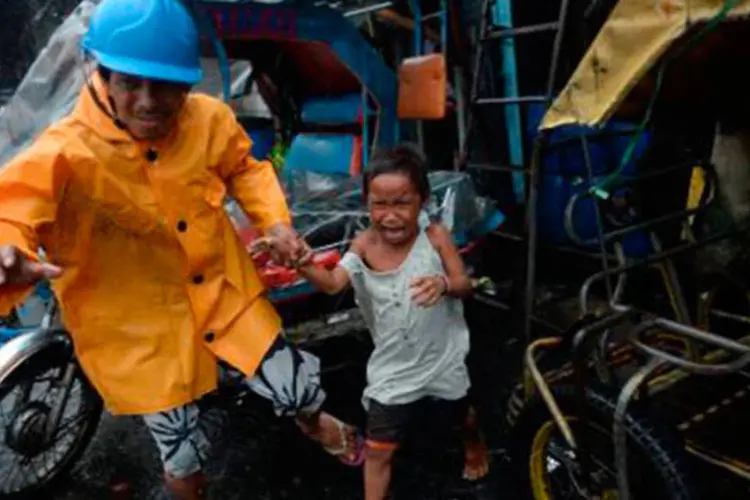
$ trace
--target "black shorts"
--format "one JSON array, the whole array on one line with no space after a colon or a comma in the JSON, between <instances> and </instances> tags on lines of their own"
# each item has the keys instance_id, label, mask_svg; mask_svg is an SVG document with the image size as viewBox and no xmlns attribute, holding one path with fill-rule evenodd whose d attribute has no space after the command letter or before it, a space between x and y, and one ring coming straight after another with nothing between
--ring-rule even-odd
<instances>
[{"instance_id":1,"label":"black shorts","mask_svg":"<svg viewBox=\"0 0 750 500\"><path fill-rule=\"evenodd\" d=\"M405 438L413 429L423 429L437 424L437 427L444 429L459 428L463 426L467 418L469 407L468 398L451 401L441 399L425 398L414 402L400 405L384 405L374 400L370 401L367 416L366 438L370 447L386 449L393 449L402 444Z\"/></svg>"}]
</instances>

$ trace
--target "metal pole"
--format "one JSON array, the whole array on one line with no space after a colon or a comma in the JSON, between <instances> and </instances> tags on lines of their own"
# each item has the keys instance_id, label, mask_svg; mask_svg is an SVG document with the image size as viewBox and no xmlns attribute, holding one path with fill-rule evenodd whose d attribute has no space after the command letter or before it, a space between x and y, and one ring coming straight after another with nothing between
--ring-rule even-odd
<instances>
[{"instance_id":1,"label":"metal pole","mask_svg":"<svg viewBox=\"0 0 750 500\"><path fill-rule=\"evenodd\" d=\"M369 98L367 86L362 85L361 93L362 111L362 166L364 169L367 165L369 160L369 150L370 146L369 133ZM367 75L364 75L364 81L367 81ZM365 72L367 72L367 66L365 66Z\"/></svg>"},{"instance_id":2,"label":"metal pole","mask_svg":"<svg viewBox=\"0 0 750 500\"><path fill-rule=\"evenodd\" d=\"M459 158L464 158L466 153L466 135L467 131L466 118L466 107L464 91L464 84L462 70L458 67L454 67L454 88L456 99L456 112L457 118Z\"/></svg>"},{"instance_id":3,"label":"metal pole","mask_svg":"<svg viewBox=\"0 0 750 500\"><path fill-rule=\"evenodd\" d=\"M604 234L603 220L600 207L598 202L594 199L594 208L597 236L601 257L602 266L605 271L609 269L609 262L607 256L607 252ZM588 186L594 185L594 174L590 156L590 152L587 138L584 132L581 132L580 137L582 152L584 158L584 162L587 174ZM605 281L608 300L611 303L613 295L613 290L609 277Z\"/></svg>"},{"instance_id":4,"label":"metal pole","mask_svg":"<svg viewBox=\"0 0 750 500\"><path fill-rule=\"evenodd\" d=\"M421 7L419 1L411 0L408 2L414 15L414 55L417 56L422 55L423 39L423 27L422 25L423 21Z\"/></svg>"},{"instance_id":5,"label":"metal pole","mask_svg":"<svg viewBox=\"0 0 750 500\"><path fill-rule=\"evenodd\" d=\"M394 2L388 1L389 2L384 2L370 6L360 8L345 12L343 16L347 18L362 15L368 14L394 6Z\"/></svg>"},{"instance_id":6,"label":"metal pole","mask_svg":"<svg viewBox=\"0 0 750 500\"><path fill-rule=\"evenodd\" d=\"M396 144L401 143L401 122L398 113L397 109L394 119L394 135ZM403 57L401 45L399 37L396 37L396 43L394 44L395 54L395 60L399 68L403 60ZM398 82L397 86L401 84Z\"/></svg>"},{"instance_id":7,"label":"metal pole","mask_svg":"<svg viewBox=\"0 0 750 500\"><path fill-rule=\"evenodd\" d=\"M515 45L513 36L503 38L500 42L502 53L502 69L501 76L504 87L504 93L508 103L515 102L505 107L505 122L509 145L509 156L510 164L514 166L524 166L523 135L521 121L521 107L515 99L519 99L519 92ZM493 23L505 31L504 28L513 29L513 22L511 4L511 0L497 0L493 8ZM512 176L513 188L517 203L522 203L525 189L525 175L521 172L514 172Z\"/></svg>"},{"instance_id":8,"label":"metal pole","mask_svg":"<svg viewBox=\"0 0 750 500\"><path fill-rule=\"evenodd\" d=\"M546 95L548 101L550 103L555 92L555 82L563 38L565 31L567 16L569 0L562 0L559 13L559 27L554 42L552 59L548 81L547 96Z\"/></svg>"},{"instance_id":9,"label":"metal pole","mask_svg":"<svg viewBox=\"0 0 750 500\"><path fill-rule=\"evenodd\" d=\"M475 126L475 119L474 114L476 111L474 104L476 104L479 92L479 86L482 67L482 60L484 56L484 47L483 38L487 30L488 20L488 12L491 0L484 0L482 4L482 14L480 20L479 32L476 37L475 44L477 48L474 57L472 73L469 108L469 113L467 119L466 145L462 148L465 155L468 155L469 142ZM468 156L462 156L461 161L465 160Z\"/></svg>"},{"instance_id":10,"label":"metal pole","mask_svg":"<svg viewBox=\"0 0 750 500\"><path fill-rule=\"evenodd\" d=\"M439 15L441 24L440 28L441 42L441 50L447 54L448 38L448 11L447 0L441 0L440 5L440 11L434 14Z\"/></svg>"},{"instance_id":11,"label":"metal pole","mask_svg":"<svg viewBox=\"0 0 750 500\"><path fill-rule=\"evenodd\" d=\"M526 219L528 242L525 295L524 320L524 329L527 345L532 341L532 323L531 319L534 307L537 239L537 226L536 209L538 194L538 180L541 168L541 154L543 146L544 134L536 138L534 142L529 175L529 191L526 212Z\"/></svg>"},{"instance_id":12,"label":"metal pole","mask_svg":"<svg viewBox=\"0 0 750 500\"><path fill-rule=\"evenodd\" d=\"M420 4L418 0L409 0L409 4L414 16L414 30L413 34L414 40L414 56L418 56L422 55L423 39L422 28L422 13ZM422 120L417 120L416 123L417 135L417 139L420 149L424 150L424 132Z\"/></svg>"}]
</instances>

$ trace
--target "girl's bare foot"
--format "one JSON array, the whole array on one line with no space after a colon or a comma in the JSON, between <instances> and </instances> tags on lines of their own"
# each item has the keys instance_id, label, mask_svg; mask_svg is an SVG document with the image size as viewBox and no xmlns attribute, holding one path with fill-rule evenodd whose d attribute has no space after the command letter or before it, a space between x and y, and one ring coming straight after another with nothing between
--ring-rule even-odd
<instances>
[{"instance_id":1,"label":"girl's bare foot","mask_svg":"<svg viewBox=\"0 0 750 500\"><path fill-rule=\"evenodd\" d=\"M468 441L464 443L465 449L465 462L463 474L463 478L469 481L475 481L481 479L489 473L489 454L486 444L480 439Z\"/></svg>"},{"instance_id":2,"label":"girl's bare foot","mask_svg":"<svg viewBox=\"0 0 750 500\"><path fill-rule=\"evenodd\" d=\"M477 423L477 416L474 408L470 407L465 424L464 433L465 462L463 476L464 479L470 481L477 481L487 475L489 471L489 452Z\"/></svg>"}]
</instances>

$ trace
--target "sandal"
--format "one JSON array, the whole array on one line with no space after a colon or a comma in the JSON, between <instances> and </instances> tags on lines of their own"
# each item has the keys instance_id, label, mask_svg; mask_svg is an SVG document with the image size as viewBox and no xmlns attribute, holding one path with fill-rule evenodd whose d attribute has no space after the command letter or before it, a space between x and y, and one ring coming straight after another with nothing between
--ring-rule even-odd
<instances>
[{"instance_id":1,"label":"sandal","mask_svg":"<svg viewBox=\"0 0 750 500\"><path fill-rule=\"evenodd\" d=\"M346 454L349 447L349 441L344 423L340 420L334 419L339 430L342 445L339 448L323 447L326 452L334 456L345 465L355 467L361 466L365 458L365 442L362 436L357 432L355 439L355 445L353 454Z\"/></svg>"}]
</instances>

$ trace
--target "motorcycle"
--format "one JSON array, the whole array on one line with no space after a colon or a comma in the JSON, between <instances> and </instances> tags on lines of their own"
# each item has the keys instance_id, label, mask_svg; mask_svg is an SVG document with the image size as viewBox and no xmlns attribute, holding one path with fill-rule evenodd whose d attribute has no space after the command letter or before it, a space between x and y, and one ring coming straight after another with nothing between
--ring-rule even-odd
<instances>
[{"instance_id":1,"label":"motorcycle","mask_svg":"<svg viewBox=\"0 0 750 500\"><path fill-rule=\"evenodd\" d=\"M51 490L65 478L81 457L96 432L103 409L103 401L84 373L76 357L72 339L62 325L56 300L47 283L41 283L25 305L6 318L0 318L0 479L0 500L24 498L38 498L41 492ZM220 388L199 401L200 407L238 408L252 398L241 373L220 362ZM298 280L297 272L275 265L265 253L259 253L255 259L264 282L270 287L290 284ZM330 267L340 259L337 251L324 251L315 255L315 262ZM38 309L36 316L24 309ZM343 321L351 319L349 313Z\"/></svg>"},{"instance_id":2,"label":"motorcycle","mask_svg":"<svg viewBox=\"0 0 750 500\"><path fill-rule=\"evenodd\" d=\"M34 496L44 489L51 487L71 469L80 457L96 431L103 407L101 399L86 377L76 359L71 338L59 324L58 307L51 294L45 302L45 310L40 324L36 327L23 327L15 313L0 326L0 453L0 500Z\"/></svg>"}]
</instances>

